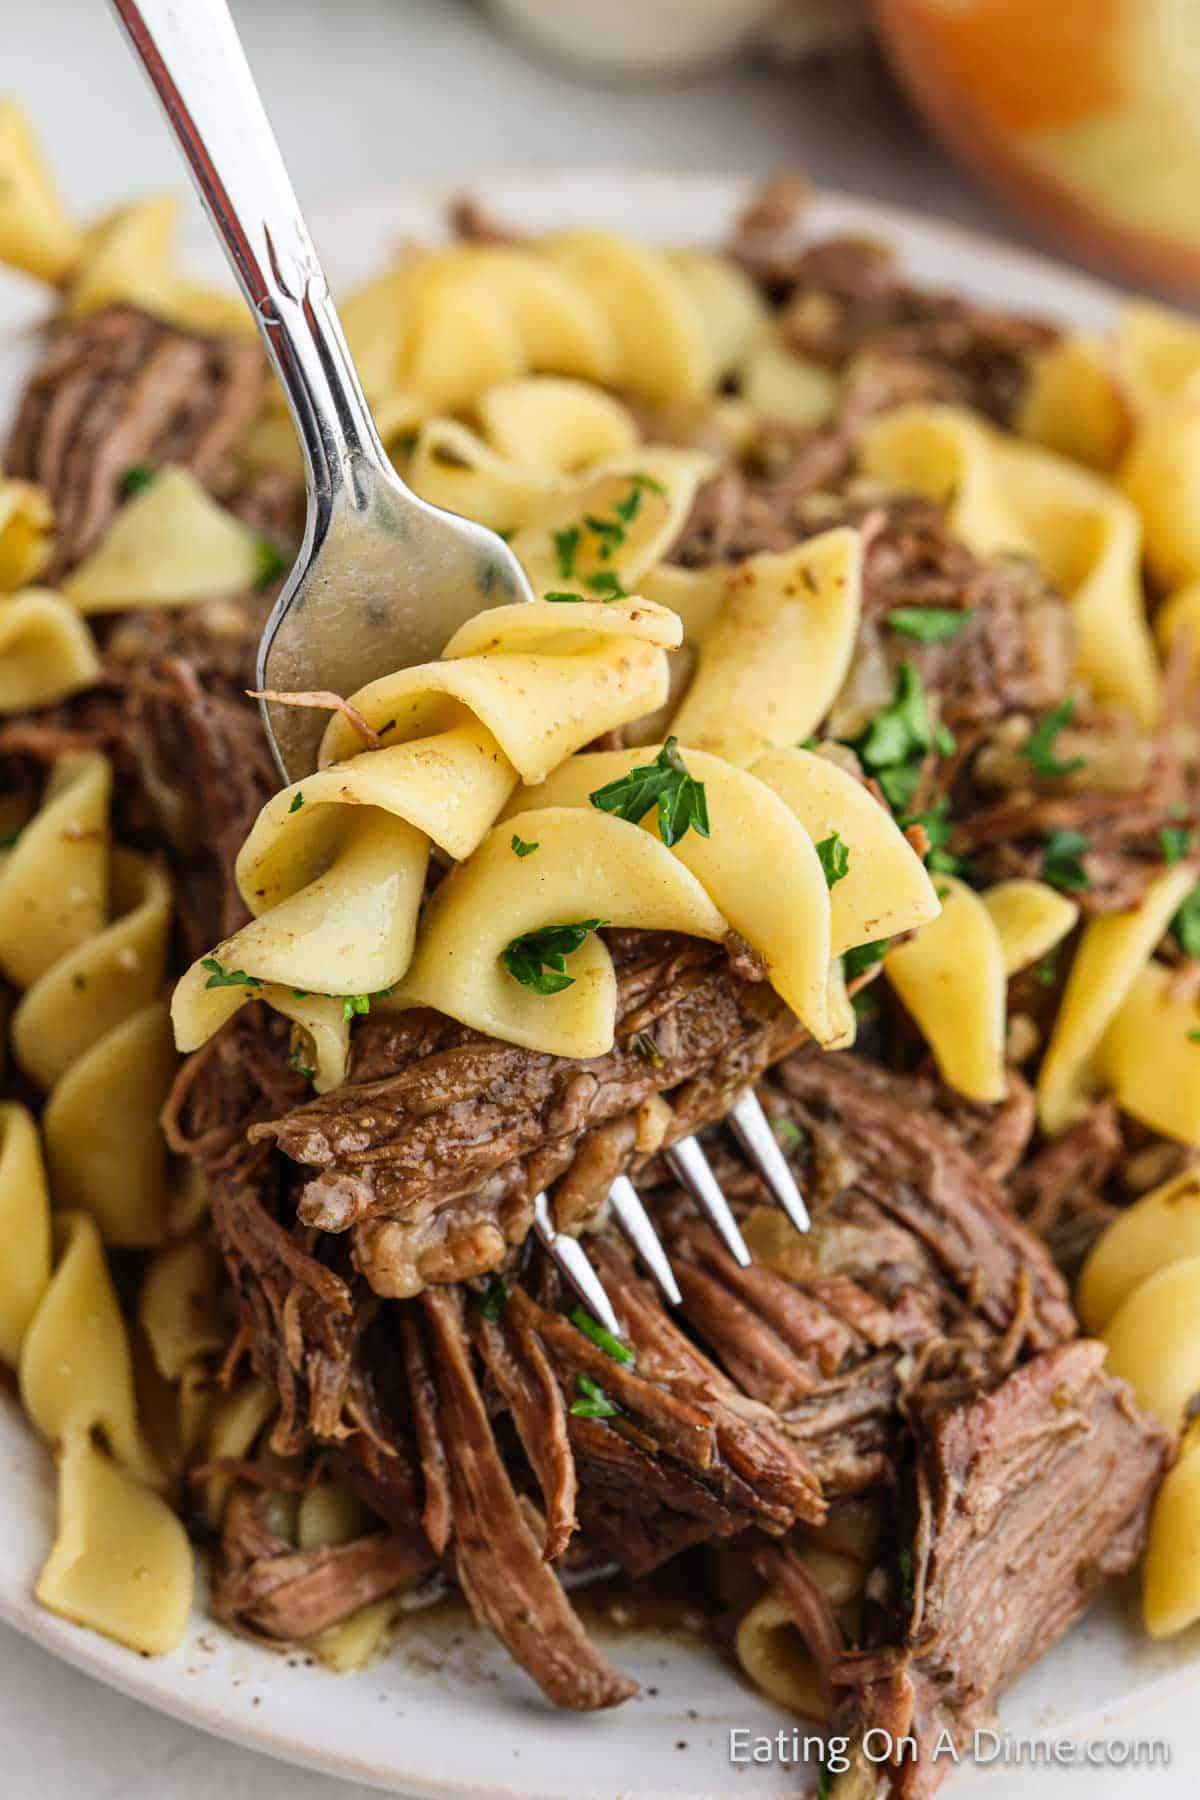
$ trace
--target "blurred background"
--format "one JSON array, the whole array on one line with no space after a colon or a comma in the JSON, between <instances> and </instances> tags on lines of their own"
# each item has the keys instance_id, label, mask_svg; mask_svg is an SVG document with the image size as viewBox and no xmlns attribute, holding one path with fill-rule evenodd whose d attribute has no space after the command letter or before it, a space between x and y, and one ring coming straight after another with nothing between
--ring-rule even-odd
<instances>
[{"instance_id":1,"label":"blurred background","mask_svg":"<svg viewBox=\"0 0 1200 1800\"><path fill-rule=\"evenodd\" d=\"M869 43L862 0L605 0L233 0L232 7L301 196L307 203L415 178L492 168L599 162L752 173L798 164L817 182L922 208L961 222L994 226L994 209L926 138ZM103 0L46 0L39 6L6 5L0 86L24 99L72 202L88 211L157 186L183 187L184 171Z\"/></svg>"},{"instance_id":2,"label":"blurred background","mask_svg":"<svg viewBox=\"0 0 1200 1800\"><path fill-rule=\"evenodd\" d=\"M790 164L820 183L1043 245L1159 291L1200 299L1200 0L233 0L233 9L302 197L308 202L436 174L585 162L755 174ZM90 211L141 190L182 185L181 170L103 0L43 0L41 7L6 6L0 85L25 99L74 203Z\"/></svg>"}]
</instances>

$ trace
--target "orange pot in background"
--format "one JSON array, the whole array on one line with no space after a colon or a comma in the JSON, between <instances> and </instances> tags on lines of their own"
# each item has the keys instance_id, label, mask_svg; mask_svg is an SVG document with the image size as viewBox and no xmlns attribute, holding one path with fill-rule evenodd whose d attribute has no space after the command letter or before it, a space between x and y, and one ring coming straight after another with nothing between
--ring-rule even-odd
<instances>
[{"instance_id":1,"label":"orange pot in background","mask_svg":"<svg viewBox=\"0 0 1200 1800\"><path fill-rule=\"evenodd\" d=\"M931 126L954 151L1060 247L1114 273L1137 278L1182 296L1200 300L1200 7L1195 0L872 0L885 50L901 82Z\"/></svg>"}]
</instances>

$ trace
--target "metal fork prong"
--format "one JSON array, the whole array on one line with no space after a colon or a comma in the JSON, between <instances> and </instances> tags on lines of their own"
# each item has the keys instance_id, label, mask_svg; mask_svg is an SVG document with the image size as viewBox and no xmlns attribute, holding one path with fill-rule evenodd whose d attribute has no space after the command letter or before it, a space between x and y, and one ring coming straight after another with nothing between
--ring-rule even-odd
<instances>
[{"instance_id":1,"label":"metal fork prong","mask_svg":"<svg viewBox=\"0 0 1200 1800\"><path fill-rule=\"evenodd\" d=\"M771 1124L754 1090L750 1087L739 1098L731 1110L729 1121L743 1149L775 1199L799 1232L807 1232L812 1225L805 1202Z\"/></svg>"},{"instance_id":2,"label":"metal fork prong","mask_svg":"<svg viewBox=\"0 0 1200 1800\"><path fill-rule=\"evenodd\" d=\"M693 1198L717 1231L732 1256L743 1267L751 1267L752 1259L733 1214L704 1152L696 1137L688 1137L680 1140L666 1152L666 1158L674 1174Z\"/></svg>"},{"instance_id":3,"label":"metal fork prong","mask_svg":"<svg viewBox=\"0 0 1200 1800\"><path fill-rule=\"evenodd\" d=\"M624 1334L604 1288L578 1241L556 1229L551 1218L547 1196L543 1191L534 1198L534 1228L541 1242L567 1281L598 1322L616 1337L621 1338Z\"/></svg>"},{"instance_id":4,"label":"metal fork prong","mask_svg":"<svg viewBox=\"0 0 1200 1800\"><path fill-rule=\"evenodd\" d=\"M677 1305L682 1302L682 1295L674 1276L668 1259L640 1196L629 1179L624 1175L617 1177L609 1191L609 1199L617 1224L670 1304Z\"/></svg>"}]
</instances>

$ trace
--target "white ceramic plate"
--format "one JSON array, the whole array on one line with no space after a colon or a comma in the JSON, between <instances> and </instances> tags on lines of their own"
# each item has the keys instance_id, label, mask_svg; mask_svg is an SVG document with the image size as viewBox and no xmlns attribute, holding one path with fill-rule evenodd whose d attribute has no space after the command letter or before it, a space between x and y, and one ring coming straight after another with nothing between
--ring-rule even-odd
<instances>
[{"instance_id":1,"label":"white ceramic plate","mask_svg":"<svg viewBox=\"0 0 1200 1800\"><path fill-rule=\"evenodd\" d=\"M39 1609L30 1593L52 1535L53 1467L7 1392L0 1404L0 1616L65 1660L138 1699L202 1728L276 1756L412 1796L461 1796L465 1800L614 1800L697 1800L796 1795L797 1776L778 1766L732 1769L727 1750L731 1727L766 1733L793 1725L699 1643L644 1634L612 1638L605 1648L643 1684L643 1696L614 1713L586 1716L555 1713L489 1636L460 1621L414 1618L401 1629L391 1654L360 1675L340 1678L292 1657L251 1646L214 1626L200 1603L182 1648L167 1658L146 1660ZM517 173L367 196L319 213L313 223L333 284L343 288L371 273L398 239L441 235L446 199L467 188L501 219L532 231L590 222L661 241L717 242L749 190L741 180L582 169L549 175ZM1001 1708L1004 1727L1023 1736L1098 1735L1120 1717L1200 1675L1200 1632L1172 1645L1154 1645L1139 1632L1132 1588L1099 1606L1014 1688ZM830 195L815 203L808 222L814 235L845 229L894 241L918 281L957 288L980 299L1098 327L1110 319L1117 297L1111 289L1045 261L906 213ZM0 418L8 419L22 355L12 339L0 367ZM209 275L223 271L220 253L208 242L197 246L196 264Z\"/></svg>"}]
</instances>

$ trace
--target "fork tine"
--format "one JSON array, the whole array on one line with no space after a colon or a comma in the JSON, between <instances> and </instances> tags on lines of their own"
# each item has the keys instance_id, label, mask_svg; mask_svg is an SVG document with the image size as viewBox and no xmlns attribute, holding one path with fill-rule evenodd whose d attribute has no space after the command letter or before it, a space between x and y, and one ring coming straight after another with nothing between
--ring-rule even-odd
<instances>
[{"instance_id":1,"label":"fork tine","mask_svg":"<svg viewBox=\"0 0 1200 1800\"><path fill-rule=\"evenodd\" d=\"M753 1088L747 1088L731 1109L729 1121L743 1149L775 1199L799 1232L806 1232L812 1227L808 1211L790 1166Z\"/></svg>"},{"instance_id":2,"label":"fork tine","mask_svg":"<svg viewBox=\"0 0 1200 1800\"><path fill-rule=\"evenodd\" d=\"M534 1228L541 1242L573 1289L599 1323L616 1337L623 1338L624 1334L604 1288L578 1241L556 1229L551 1218L546 1193L540 1192L534 1198Z\"/></svg>"},{"instance_id":3,"label":"fork tine","mask_svg":"<svg viewBox=\"0 0 1200 1800\"><path fill-rule=\"evenodd\" d=\"M730 1253L742 1268L751 1266L752 1259L733 1214L701 1146L696 1137L687 1137L680 1140L666 1152L667 1162L679 1181L687 1190L716 1229Z\"/></svg>"},{"instance_id":4,"label":"fork tine","mask_svg":"<svg viewBox=\"0 0 1200 1800\"><path fill-rule=\"evenodd\" d=\"M669 1262L642 1201L628 1177L622 1175L617 1177L609 1191L609 1199L618 1225L668 1301L673 1305L681 1304L682 1296Z\"/></svg>"}]
</instances>

